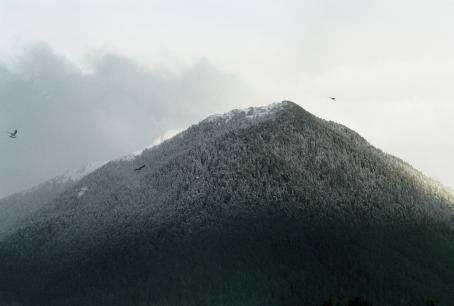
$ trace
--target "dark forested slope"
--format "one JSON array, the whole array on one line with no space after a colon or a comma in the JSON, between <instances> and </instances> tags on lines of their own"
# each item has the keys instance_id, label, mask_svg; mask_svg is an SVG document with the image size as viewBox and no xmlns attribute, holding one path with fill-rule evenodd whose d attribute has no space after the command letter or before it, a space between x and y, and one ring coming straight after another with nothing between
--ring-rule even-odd
<instances>
[{"instance_id":1,"label":"dark forested slope","mask_svg":"<svg viewBox=\"0 0 454 306\"><path fill-rule=\"evenodd\" d=\"M82 179L25 221L20 228L0 242L0 296L6 301L14 301L30 305L320 305L325 301L344 304L357 296L374 305L422 305L431 299L441 305L452 305L454 300L454 262L453 199L450 194L402 161L375 149L356 133L340 125L317 118L290 101L270 106L237 111L220 116L212 116L158 146L145 151L141 155L111 162ZM147 164L143 171L133 172L135 166Z\"/></svg>"}]
</instances>

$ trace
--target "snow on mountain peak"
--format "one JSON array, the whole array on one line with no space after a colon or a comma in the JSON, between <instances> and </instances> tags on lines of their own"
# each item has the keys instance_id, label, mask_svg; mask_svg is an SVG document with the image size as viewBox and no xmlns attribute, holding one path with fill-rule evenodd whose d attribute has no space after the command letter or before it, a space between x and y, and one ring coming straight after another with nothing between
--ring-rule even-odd
<instances>
[{"instance_id":1,"label":"snow on mountain peak","mask_svg":"<svg viewBox=\"0 0 454 306\"><path fill-rule=\"evenodd\" d=\"M223 114L215 114L208 117L201 122L212 122L216 121L223 120L227 122L231 119L238 114L243 113L247 119L252 119L261 117L269 115L277 112L283 109L287 104L293 102L285 101L280 102L276 102L266 106L253 107L249 107L242 109L235 109ZM134 160L136 157L141 155L145 150L150 149L173 137L183 130L170 129L162 135L155 139L152 144L144 148L122 157L116 160L123 161L127 161Z\"/></svg>"},{"instance_id":2,"label":"snow on mountain peak","mask_svg":"<svg viewBox=\"0 0 454 306\"><path fill-rule=\"evenodd\" d=\"M283 102L277 102L266 106L256 107L251 107L240 109L235 109L226 113L222 114L216 114L208 117L203 121L211 122L221 120L227 122L233 118L237 114L244 113L247 119L252 119L272 114L282 109L285 105L285 101Z\"/></svg>"}]
</instances>

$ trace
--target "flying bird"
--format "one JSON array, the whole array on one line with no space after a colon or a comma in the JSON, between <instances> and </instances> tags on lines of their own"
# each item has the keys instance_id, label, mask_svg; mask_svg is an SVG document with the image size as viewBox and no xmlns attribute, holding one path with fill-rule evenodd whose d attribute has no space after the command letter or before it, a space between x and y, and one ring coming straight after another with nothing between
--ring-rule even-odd
<instances>
[{"instance_id":1,"label":"flying bird","mask_svg":"<svg viewBox=\"0 0 454 306\"><path fill-rule=\"evenodd\" d=\"M18 132L16 128L14 131L15 132L6 132L8 133L10 138L16 138L17 132Z\"/></svg>"},{"instance_id":2,"label":"flying bird","mask_svg":"<svg viewBox=\"0 0 454 306\"><path fill-rule=\"evenodd\" d=\"M134 169L134 171L139 171L146 167L145 163L144 165L143 165L139 167Z\"/></svg>"},{"instance_id":3,"label":"flying bird","mask_svg":"<svg viewBox=\"0 0 454 306\"><path fill-rule=\"evenodd\" d=\"M334 97L327 97L333 101L337 99Z\"/></svg>"}]
</instances>

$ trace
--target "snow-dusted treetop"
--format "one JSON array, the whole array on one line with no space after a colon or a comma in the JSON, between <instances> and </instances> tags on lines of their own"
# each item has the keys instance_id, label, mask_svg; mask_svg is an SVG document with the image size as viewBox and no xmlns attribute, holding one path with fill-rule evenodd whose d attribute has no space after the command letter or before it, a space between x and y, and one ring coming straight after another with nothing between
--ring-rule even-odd
<instances>
[{"instance_id":1,"label":"snow-dusted treetop","mask_svg":"<svg viewBox=\"0 0 454 306\"><path fill-rule=\"evenodd\" d=\"M89 189L87 186L85 186L81 188L77 195L78 198L79 196L79 198L83 196Z\"/></svg>"},{"instance_id":2,"label":"snow-dusted treetop","mask_svg":"<svg viewBox=\"0 0 454 306\"><path fill-rule=\"evenodd\" d=\"M277 102L266 106L256 107L250 107L242 109L236 109L223 114L215 114L208 117L203 121L211 122L221 120L228 121L232 119L236 114L244 113L246 118L252 119L272 114L282 109L286 102Z\"/></svg>"},{"instance_id":3,"label":"snow-dusted treetop","mask_svg":"<svg viewBox=\"0 0 454 306\"><path fill-rule=\"evenodd\" d=\"M221 120L227 122L235 116L241 113L244 113L246 119L252 119L267 116L282 110L285 105L290 102L286 101L281 102L276 102L266 106L254 107L250 107L242 109L235 109L223 114L215 114L208 117L201 122L212 122ZM166 132L162 135L154 140L152 144L144 148L127 155L119 158L118 161L125 161L134 160L136 157L141 155L144 151L152 148L158 145L167 140L172 138L181 132L181 130L172 129Z\"/></svg>"}]
</instances>

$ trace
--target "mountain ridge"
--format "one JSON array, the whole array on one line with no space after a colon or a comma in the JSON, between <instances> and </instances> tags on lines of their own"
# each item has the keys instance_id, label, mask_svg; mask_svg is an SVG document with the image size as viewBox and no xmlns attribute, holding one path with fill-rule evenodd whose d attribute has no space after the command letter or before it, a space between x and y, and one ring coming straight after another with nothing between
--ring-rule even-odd
<instances>
[{"instance_id":1,"label":"mountain ridge","mask_svg":"<svg viewBox=\"0 0 454 306\"><path fill-rule=\"evenodd\" d=\"M222 304L233 305L293 304L316 305L327 299L343 304L358 295L377 305L417 305L434 298L444 305L454 298L450 289L454 286L452 195L403 162L378 150L353 131L318 118L291 102L284 102L279 107L266 108L248 109L204 120L157 146L146 150L134 159L112 161L83 178L56 198L20 229L0 242L0 289L0 294L26 304L61 305L67 304L132 305ZM136 164L148 164L138 173L132 170ZM77 196L85 186L87 191L81 196Z\"/></svg>"},{"instance_id":2,"label":"mountain ridge","mask_svg":"<svg viewBox=\"0 0 454 306\"><path fill-rule=\"evenodd\" d=\"M26 219L29 216L38 211L64 191L72 186L85 176L103 166L107 162L91 162L75 170L69 170L62 174L41 183L28 189L8 196L0 199L0 239Z\"/></svg>"}]
</instances>

